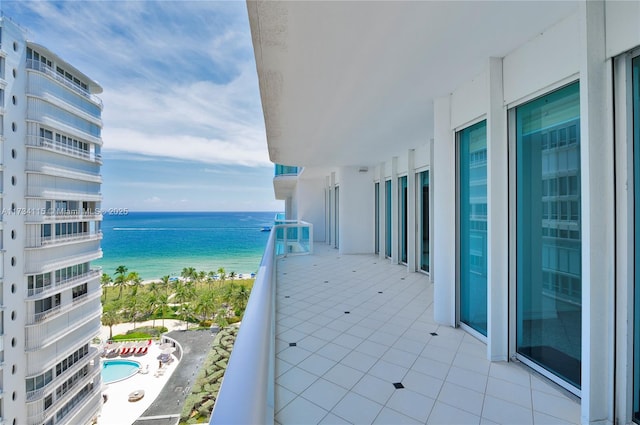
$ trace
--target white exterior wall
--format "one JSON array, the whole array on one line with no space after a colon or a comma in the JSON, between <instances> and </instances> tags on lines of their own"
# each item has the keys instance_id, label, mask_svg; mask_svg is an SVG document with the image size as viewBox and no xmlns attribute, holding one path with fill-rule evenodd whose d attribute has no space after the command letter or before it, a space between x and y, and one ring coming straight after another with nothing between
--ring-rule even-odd
<instances>
[{"instance_id":1,"label":"white exterior wall","mask_svg":"<svg viewBox=\"0 0 640 425\"><path fill-rule=\"evenodd\" d=\"M296 214L294 218L311 223L314 225L314 241L319 242L325 242L326 229L325 222L325 178L317 178L315 179L299 179L297 184L295 197L296 199L295 205L297 208Z\"/></svg>"},{"instance_id":2,"label":"white exterior wall","mask_svg":"<svg viewBox=\"0 0 640 425\"><path fill-rule=\"evenodd\" d=\"M3 405L3 419L10 421L14 418L20 423L26 423L27 419L25 384L27 365L25 354L25 325L27 320L23 297L25 260L24 256L25 236L24 225L25 215L9 214L5 212L2 216L3 226L3 247L6 251L3 260L3 299L5 307L4 367L2 369L3 397L1 401ZM24 207L24 195L26 188L26 151L24 144L26 133L25 115L26 111L26 73L25 68L26 44L20 30L4 21L2 25L2 48L7 53L5 65L5 80L7 84L5 95L3 158L2 184L3 188L3 209L10 210L13 204L16 208ZM15 106L11 104L11 96L15 96L20 101ZM15 159L10 156L11 149L16 151ZM12 123L16 124L16 131L12 131ZM12 176L16 181L15 187L11 182ZM11 238L11 231L15 232L15 239ZM16 78L12 75L15 68ZM14 42L17 50L13 50Z\"/></svg>"},{"instance_id":3,"label":"white exterior wall","mask_svg":"<svg viewBox=\"0 0 640 425\"><path fill-rule=\"evenodd\" d=\"M373 253L373 241L374 235L371 231L373 227L373 209L374 205L373 186L373 170L361 171L359 167L339 167L337 174L337 181L339 185L339 216L339 253L344 254L352 254Z\"/></svg>"}]
</instances>

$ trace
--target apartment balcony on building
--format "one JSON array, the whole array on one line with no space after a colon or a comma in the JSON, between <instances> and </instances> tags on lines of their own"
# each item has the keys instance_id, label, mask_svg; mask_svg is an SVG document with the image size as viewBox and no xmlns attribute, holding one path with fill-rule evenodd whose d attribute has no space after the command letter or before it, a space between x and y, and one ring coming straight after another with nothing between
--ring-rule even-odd
<instances>
[{"instance_id":1,"label":"apartment balcony on building","mask_svg":"<svg viewBox=\"0 0 640 425\"><path fill-rule=\"evenodd\" d=\"M100 305L99 296L89 302L69 308L70 312L55 312L51 320L45 320L41 323L36 323L25 326L25 352L33 352L47 348L55 343L71 347L75 346L79 346L83 343L89 341L99 333L101 324L100 321L101 313L100 309L95 308ZM34 316L30 320L35 320Z\"/></svg>"},{"instance_id":2,"label":"apartment balcony on building","mask_svg":"<svg viewBox=\"0 0 640 425\"><path fill-rule=\"evenodd\" d=\"M59 137L54 141L52 138L33 135L27 137L26 145L30 147L39 148L45 150L62 154L87 161L101 164L101 155L93 151L82 145L78 146L77 140L75 144L64 141Z\"/></svg>"},{"instance_id":3,"label":"apartment balcony on building","mask_svg":"<svg viewBox=\"0 0 640 425\"><path fill-rule=\"evenodd\" d=\"M99 279L102 273L102 267L94 267L85 272L82 268L78 274L70 275L67 277L62 277L56 276L55 281L51 276L52 272L44 274L27 276L27 281L26 296L28 300L42 299L50 295L54 292L58 292L72 287L83 282L88 282L92 280Z\"/></svg>"}]
</instances>

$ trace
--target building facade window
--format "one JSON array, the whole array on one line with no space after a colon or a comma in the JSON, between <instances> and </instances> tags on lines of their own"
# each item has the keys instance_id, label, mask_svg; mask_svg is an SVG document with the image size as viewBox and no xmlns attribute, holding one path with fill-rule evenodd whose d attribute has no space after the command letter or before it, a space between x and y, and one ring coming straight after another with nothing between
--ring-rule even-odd
<instances>
[{"instance_id":1,"label":"building facade window","mask_svg":"<svg viewBox=\"0 0 640 425\"><path fill-rule=\"evenodd\" d=\"M419 203L420 213L420 270L427 272L430 272L430 258L429 260L430 251L429 247L430 241L429 216L429 171L424 171L418 174L420 205Z\"/></svg>"},{"instance_id":2,"label":"building facade window","mask_svg":"<svg viewBox=\"0 0 640 425\"><path fill-rule=\"evenodd\" d=\"M516 183L516 351L521 359L535 368L545 371L578 389L581 384L581 267L580 122L579 87L577 82L515 108Z\"/></svg>"},{"instance_id":3,"label":"building facade window","mask_svg":"<svg viewBox=\"0 0 640 425\"><path fill-rule=\"evenodd\" d=\"M487 148L486 121L482 121L458 132L459 202L458 210L459 224L459 321L482 335L487 336L487 161Z\"/></svg>"},{"instance_id":4,"label":"building facade window","mask_svg":"<svg viewBox=\"0 0 640 425\"><path fill-rule=\"evenodd\" d=\"M408 237L407 231L408 209L407 184L407 176L403 176L398 178L398 214L399 219L398 224L398 237L400 258L400 262L406 264L407 262L407 255L408 247L407 243Z\"/></svg>"},{"instance_id":5,"label":"building facade window","mask_svg":"<svg viewBox=\"0 0 640 425\"><path fill-rule=\"evenodd\" d=\"M334 211L335 219L334 218L335 226L334 228L335 234L334 244L335 248L339 248L339 188L340 187L336 186L334 191L335 201L335 207Z\"/></svg>"},{"instance_id":6,"label":"building facade window","mask_svg":"<svg viewBox=\"0 0 640 425\"><path fill-rule=\"evenodd\" d=\"M385 256L389 258L391 257L391 245L392 247L391 238L391 210L392 206L391 191L392 189L391 180L387 180L385 183Z\"/></svg>"}]
</instances>

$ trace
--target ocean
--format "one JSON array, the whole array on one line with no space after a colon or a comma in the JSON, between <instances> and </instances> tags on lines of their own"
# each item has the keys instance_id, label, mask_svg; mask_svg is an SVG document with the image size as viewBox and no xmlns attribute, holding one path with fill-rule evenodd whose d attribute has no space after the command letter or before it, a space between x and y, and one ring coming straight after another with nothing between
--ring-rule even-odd
<instances>
[{"instance_id":1,"label":"ocean","mask_svg":"<svg viewBox=\"0 0 640 425\"><path fill-rule=\"evenodd\" d=\"M269 234L261 231L264 226L272 226L276 212L130 212L125 215L104 215L102 225L103 238L101 244L104 258L91 263L103 267L103 272L113 276L117 267L124 264L130 272L137 271L143 280L156 279L166 275L178 277L184 267L193 267L200 271L216 271L222 266L228 275L233 270L236 274L256 272L259 266Z\"/></svg>"}]
</instances>

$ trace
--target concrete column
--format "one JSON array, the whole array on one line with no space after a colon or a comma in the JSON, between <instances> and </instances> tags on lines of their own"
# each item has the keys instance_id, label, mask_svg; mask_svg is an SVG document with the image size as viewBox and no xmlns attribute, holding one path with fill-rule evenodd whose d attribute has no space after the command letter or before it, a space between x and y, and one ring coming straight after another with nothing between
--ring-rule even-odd
<instances>
[{"instance_id":1,"label":"concrete column","mask_svg":"<svg viewBox=\"0 0 640 425\"><path fill-rule=\"evenodd\" d=\"M447 96L434 100L434 139L433 158L431 170L433 197L433 216L434 224L433 228L434 248L433 252L434 312L434 319L439 323L455 326L456 322L456 191L455 141L451 128L451 98Z\"/></svg>"},{"instance_id":2,"label":"concrete column","mask_svg":"<svg viewBox=\"0 0 640 425\"><path fill-rule=\"evenodd\" d=\"M579 6L581 63L580 73L581 147L582 245L582 344L581 423L613 423L614 417L613 401L614 387L613 383L615 342L614 335L614 251L614 176L612 116L611 63L605 56L605 5L603 0L581 2Z\"/></svg>"},{"instance_id":3,"label":"concrete column","mask_svg":"<svg viewBox=\"0 0 640 425\"><path fill-rule=\"evenodd\" d=\"M487 175L488 233L488 295L487 299L488 321L487 354L489 360L499 360L506 361L508 357L508 260L508 166L508 150L506 112L504 105L502 62L502 58L490 58L488 66L488 96L489 100L487 122Z\"/></svg>"},{"instance_id":4,"label":"concrete column","mask_svg":"<svg viewBox=\"0 0 640 425\"><path fill-rule=\"evenodd\" d=\"M615 105L616 115L615 124L616 210L616 323L616 368L615 375L616 391L615 410L617 423L623 424L632 423L633 392L633 357L634 277L634 216L633 211L635 187L633 178L634 170L633 157L632 128L631 77L628 67L629 57L625 55L615 59Z\"/></svg>"},{"instance_id":5,"label":"concrete column","mask_svg":"<svg viewBox=\"0 0 640 425\"><path fill-rule=\"evenodd\" d=\"M379 197L380 201L379 206L379 218L380 216L379 225L379 258L384 261L385 257L386 235L385 233L386 213L386 207L385 209L386 202L385 179L385 163L381 162L379 166L379 180L380 184L379 189Z\"/></svg>"},{"instance_id":6,"label":"concrete column","mask_svg":"<svg viewBox=\"0 0 640 425\"><path fill-rule=\"evenodd\" d=\"M407 268L409 272L414 272L417 270L416 266L416 262L418 247L416 243L417 238L416 235L418 229L416 221L416 187L415 164L415 150L411 149L408 153L407 170L408 170L407 181L407 248Z\"/></svg>"},{"instance_id":7,"label":"concrete column","mask_svg":"<svg viewBox=\"0 0 640 425\"><path fill-rule=\"evenodd\" d=\"M374 220L373 213L374 196L372 192L371 177L372 172L366 168L354 167L340 167L339 172L340 179L339 194L339 209L340 219L338 223L340 239L339 250L340 254L368 254L372 252L372 244L373 238L371 232Z\"/></svg>"}]
</instances>

